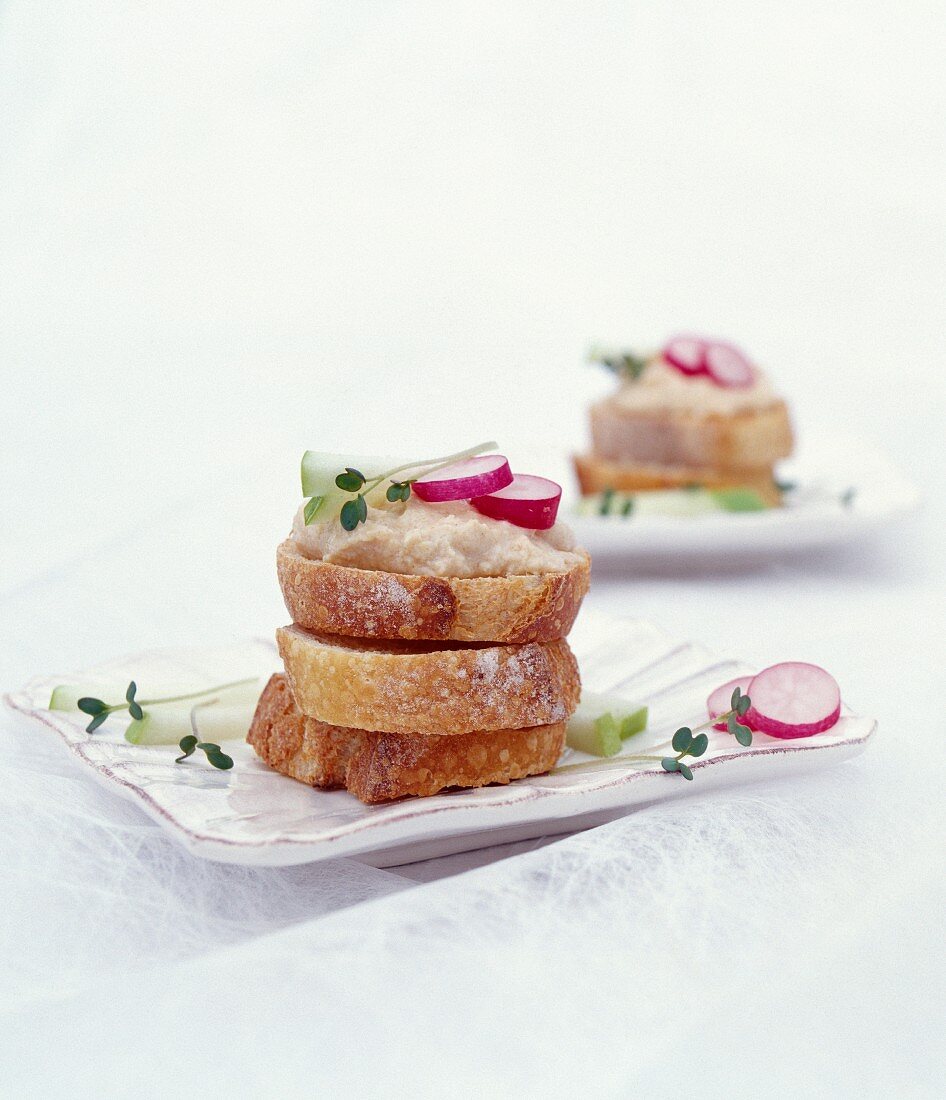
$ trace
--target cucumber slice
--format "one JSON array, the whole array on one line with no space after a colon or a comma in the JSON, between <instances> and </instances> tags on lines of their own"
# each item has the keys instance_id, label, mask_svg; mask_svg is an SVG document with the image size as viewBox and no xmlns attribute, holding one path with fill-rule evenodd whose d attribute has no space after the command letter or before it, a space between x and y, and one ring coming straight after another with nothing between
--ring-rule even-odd
<instances>
[{"instance_id":1,"label":"cucumber slice","mask_svg":"<svg viewBox=\"0 0 946 1100\"><path fill-rule=\"evenodd\" d=\"M571 748L597 756L613 756L620 750L623 740L646 729L648 713L647 707L635 708L624 699L613 696L588 692L583 692L578 709L569 721L566 734L566 742Z\"/></svg>"},{"instance_id":2,"label":"cucumber slice","mask_svg":"<svg viewBox=\"0 0 946 1100\"><path fill-rule=\"evenodd\" d=\"M302 493L304 497L326 496L338 490L334 479L347 468L352 468L357 470L369 479L376 477L388 470L397 466L405 460L392 457L363 455L354 455L313 451L309 450L304 453L301 465ZM351 494L342 493L342 498L347 499Z\"/></svg>"},{"instance_id":3,"label":"cucumber slice","mask_svg":"<svg viewBox=\"0 0 946 1100\"><path fill-rule=\"evenodd\" d=\"M753 512L765 510L767 506L760 496L753 490L745 488L714 489L710 493L724 511L735 512Z\"/></svg>"},{"instance_id":4,"label":"cucumber slice","mask_svg":"<svg viewBox=\"0 0 946 1100\"><path fill-rule=\"evenodd\" d=\"M192 733L191 716L193 710L195 723L200 740L217 743L228 740L244 740L249 730L255 710L255 704L245 702L233 705L213 704L198 705L196 710L188 706L155 706L146 711L143 718L130 723L125 733L125 738L129 743L139 745L178 744L181 738Z\"/></svg>"},{"instance_id":5,"label":"cucumber slice","mask_svg":"<svg viewBox=\"0 0 946 1100\"><path fill-rule=\"evenodd\" d=\"M115 682L108 684L61 685L57 686L53 691L47 709L54 711L73 711L78 712L78 700L85 697L92 697L100 699L106 702L112 701L119 702L124 700L128 684L128 680L121 684Z\"/></svg>"}]
</instances>

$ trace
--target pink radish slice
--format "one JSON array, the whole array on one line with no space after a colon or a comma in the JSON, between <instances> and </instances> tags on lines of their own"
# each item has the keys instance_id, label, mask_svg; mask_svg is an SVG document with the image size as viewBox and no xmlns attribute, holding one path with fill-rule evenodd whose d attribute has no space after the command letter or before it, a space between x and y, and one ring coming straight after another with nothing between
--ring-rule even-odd
<instances>
[{"instance_id":1,"label":"pink radish slice","mask_svg":"<svg viewBox=\"0 0 946 1100\"><path fill-rule=\"evenodd\" d=\"M413 485L413 490L420 499L426 502L443 502L457 500L465 500L494 492L510 485L514 479L507 461L503 455L473 457L444 467L420 478Z\"/></svg>"},{"instance_id":2,"label":"pink radish slice","mask_svg":"<svg viewBox=\"0 0 946 1100\"><path fill-rule=\"evenodd\" d=\"M763 670L752 679L747 690L752 703L744 721L751 729L779 738L795 738L812 736L832 728L838 721L840 714L840 691L837 683L829 673L815 665L799 662L784 662Z\"/></svg>"},{"instance_id":3,"label":"pink radish slice","mask_svg":"<svg viewBox=\"0 0 946 1100\"><path fill-rule=\"evenodd\" d=\"M709 717L713 718L731 710L731 700L734 689L738 687L743 695L749 695L748 687L752 679L751 675L734 679L720 686L711 693L707 700L707 709ZM714 729L727 730L726 722L714 723Z\"/></svg>"},{"instance_id":4,"label":"pink radish slice","mask_svg":"<svg viewBox=\"0 0 946 1100\"><path fill-rule=\"evenodd\" d=\"M686 336L677 336L668 342L662 353L662 357L673 366L685 374L693 375L705 372L705 354L707 346L706 341L698 337Z\"/></svg>"},{"instance_id":5,"label":"pink radish slice","mask_svg":"<svg viewBox=\"0 0 946 1100\"><path fill-rule=\"evenodd\" d=\"M474 498L470 503L481 513L495 519L505 520L518 526L535 530L551 529L555 522L562 491L561 486L551 480L536 476L523 474L515 474L510 485L491 494Z\"/></svg>"},{"instance_id":6,"label":"pink radish slice","mask_svg":"<svg viewBox=\"0 0 946 1100\"><path fill-rule=\"evenodd\" d=\"M752 385L756 376L755 369L745 356L736 348L728 344L716 342L708 344L705 356L706 371L719 386L731 388L744 388Z\"/></svg>"}]
</instances>

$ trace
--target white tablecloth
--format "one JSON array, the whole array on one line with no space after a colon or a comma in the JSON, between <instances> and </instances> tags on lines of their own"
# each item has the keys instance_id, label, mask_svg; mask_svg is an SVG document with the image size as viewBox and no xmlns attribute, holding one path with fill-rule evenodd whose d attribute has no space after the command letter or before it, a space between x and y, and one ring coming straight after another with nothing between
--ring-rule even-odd
<instances>
[{"instance_id":1,"label":"white tablecloth","mask_svg":"<svg viewBox=\"0 0 946 1100\"><path fill-rule=\"evenodd\" d=\"M0 369L3 379L0 687L153 646L214 643L269 632L283 620L271 555L296 503L295 466L301 449L446 449L493 435L518 462L555 472L583 436L584 405L608 383L580 361L589 340L655 342L678 326L730 333L764 360L791 399L802 439L851 430L886 449L925 489L925 511L869 543L760 561L598 567L589 606L654 619L670 632L763 663L799 657L832 669L852 707L881 721L867 755L831 772L660 805L583 834L381 871L352 861L271 871L196 862L131 805L91 783L57 743L5 712L0 719L0 1089L10 1096L582 1095L601 1096L933 1096L942 1094L943 880L944 386L942 26L926 5L529 5L342 4L97 6L8 2L0 16Z\"/></svg>"}]
</instances>

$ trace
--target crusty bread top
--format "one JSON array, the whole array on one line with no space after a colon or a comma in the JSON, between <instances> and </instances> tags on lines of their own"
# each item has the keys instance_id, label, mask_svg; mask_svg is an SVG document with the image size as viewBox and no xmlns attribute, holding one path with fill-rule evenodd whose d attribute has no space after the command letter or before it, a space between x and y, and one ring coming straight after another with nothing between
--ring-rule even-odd
<instances>
[{"instance_id":1,"label":"crusty bread top","mask_svg":"<svg viewBox=\"0 0 946 1100\"><path fill-rule=\"evenodd\" d=\"M746 409L727 414L674 409L642 410L627 408L612 396L592 406L590 416L594 456L605 460L635 464L708 467L718 469L758 468L768 466L792 453L793 435L787 407L780 398L758 409Z\"/></svg>"},{"instance_id":2,"label":"crusty bread top","mask_svg":"<svg viewBox=\"0 0 946 1100\"><path fill-rule=\"evenodd\" d=\"M366 730L410 734L455 735L472 731L520 728L564 721L576 708L581 685L577 665L564 638L547 644L486 645L351 639L316 634L292 625L277 631L277 641L296 704L303 713L327 723Z\"/></svg>"},{"instance_id":3,"label":"crusty bread top","mask_svg":"<svg viewBox=\"0 0 946 1100\"><path fill-rule=\"evenodd\" d=\"M309 629L349 637L364 637L524 643L553 641L568 634L590 583L590 560L585 553L579 563L566 572L498 577L456 578L398 574L337 565L304 557L290 538L277 547L277 571L287 609L294 622Z\"/></svg>"}]
</instances>

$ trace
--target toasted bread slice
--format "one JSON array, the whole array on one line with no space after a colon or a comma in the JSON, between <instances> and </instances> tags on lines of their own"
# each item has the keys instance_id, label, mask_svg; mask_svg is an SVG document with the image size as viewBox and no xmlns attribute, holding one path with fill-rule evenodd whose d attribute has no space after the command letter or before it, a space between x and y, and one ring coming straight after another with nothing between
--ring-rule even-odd
<instances>
[{"instance_id":1,"label":"toasted bread slice","mask_svg":"<svg viewBox=\"0 0 946 1100\"><path fill-rule=\"evenodd\" d=\"M304 557L291 539L285 541L277 549L277 571L286 606L293 622L309 629L344 636L420 640L484 641L519 643L552 641L565 636L571 628L589 584L590 561L585 554L581 563L565 572L497 577L455 578L398 574L347 567Z\"/></svg>"},{"instance_id":2,"label":"toasted bread slice","mask_svg":"<svg viewBox=\"0 0 946 1100\"><path fill-rule=\"evenodd\" d=\"M758 471L789 455L793 445L793 434L786 404L778 398L760 409L743 409L730 414L710 413L669 408L656 410L628 408L612 397L593 405L590 412L593 455L600 459L634 466L707 469L732 471L745 469Z\"/></svg>"},{"instance_id":3,"label":"toasted bread slice","mask_svg":"<svg viewBox=\"0 0 946 1100\"><path fill-rule=\"evenodd\" d=\"M464 646L454 643L355 639L312 633L294 625L277 630L277 641L295 700L303 714L329 724L374 731L426 735L457 735L473 731L521 728L563 722L576 708L581 685L576 661L565 640L500 646Z\"/></svg>"},{"instance_id":4,"label":"toasted bread slice","mask_svg":"<svg viewBox=\"0 0 946 1100\"><path fill-rule=\"evenodd\" d=\"M584 495L601 492L610 489L627 492L677 488L696 485L711 489L724 488L746 488L755 491L766 505L776 506L781 503L781 493L774 480L772 468L727 470L698 467L678 467L634 464L609 461L593 455L575 455L573 461L581 490Z\"/></svg>"},{"instance_id":5,"label":"toasted bread slice","mask_svg":"<svg viewBox=\"0 0 946 1100\"><path fill-rule=\"evenodd\" d=\"M565 722L517 730L473 732L457 736L413 736L365 731L329 725L304 716L296 707L286 677L274 674L262 694L247 739L261 758L278 772L322 789L344 787L367 804L408 796L428 796L448 787L475 787L540 774L553 767L561 753L565 735Z\"/></svg>"}]
</instances>

